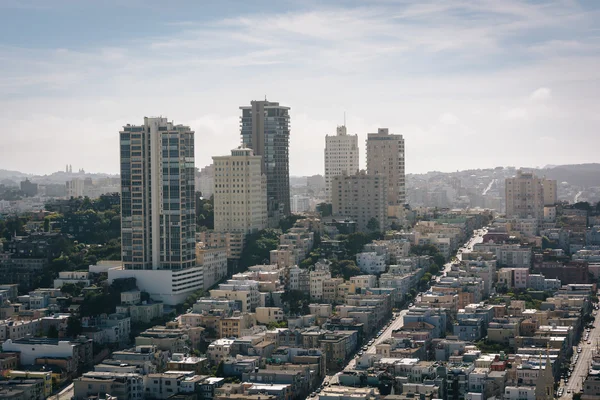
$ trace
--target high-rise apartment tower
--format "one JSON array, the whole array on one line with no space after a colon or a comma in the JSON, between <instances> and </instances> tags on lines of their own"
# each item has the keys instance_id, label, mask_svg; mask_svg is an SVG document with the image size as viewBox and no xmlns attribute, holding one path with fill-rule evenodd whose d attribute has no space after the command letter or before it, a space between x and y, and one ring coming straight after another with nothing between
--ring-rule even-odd
<instances>
[{"instance_id":1,"label":"high-rise apartment tower","mask_svg":"<svg viewBox=\"0 0 600 400\"><path fill-rule=\"evenodd\" d=\"M324 155L325 167L325 189L327 202L331 203L332 199L332 185L333 177L341 174L352 175L359 171L359 160L358 135L347 135L346 126L337 126L337 135L333 136L326 135L326 143Z\"/></svg>"},{"instance_id":2,"label":"high-rise apartment tower","mask_svg":"<svg viewBox=\"0 0 600 400\"><path fill-rule=\"evenodd\" d=\"M289 146L290 126L289 107L280 106L278 102L271 102L266 101L252 101L250 106L241 106L241 133L243 147L250 148L256 156L262 156L262 172L267 176L267 201L270 226L278 224L280 218L290 214L289 163Z\"/></svg>"},{"instance_id":3,"label":"high-rise apartment tower","mask_svg":"<svg viewBox=\"0 0 600 400\"><path fill-rule=\"evenodd\" d=\"M370 231L377 231L384 232L388 228L387 215L387 178L383 175L368 175L364 170L352 175L343 174L332 177L332 210L334 217L338 217L351 220L356 222L358 230L365 232Z\"/></svg>"},{"instance_id":4,"label":"high-rise apartment tower","mask_svg":"<svg viewBox=\"0 0 600 400\"><path fill-rule=\"evenodd\" d=\"M214 229L218 232L233 232L246 234L267 228L267 198L266 177L261 171L262 157L253 155L253 150L246 148L239 148L231 151L231 156L213 156L215 190L214 195Z\"/></svg>"},{"instance_id":5,"label":"high-rise apartment tower","mask_svg":"<svg viewBox=\"0 0 600 400\"><path fill-rule=\"evenodd\" d=\"M506 216L522 218L532 217L541 220L544 216L544 205L550 206L557 202L557 188L556 181L543 178L538 178L534 173L518 170L516 176L505 180Z\"/></svg>"},{"instance_id":6,"label":"high-rise apartment tower","mask_svg":"<svg viewBox=\"0 0 600 400\"><path fill-rule=\"evenodd\" d=\"M387 199L389 205L401 205L405 203L405 153L404 140L402 135L394 134L389 134L388 128L379 128L377 133L369 133L366 141L367 153L367 173L370 175L385 175L388 182Z\"/></svg>"},{"instance_id":7,"label":"high-rise apartment tower","mask_svg":"<svg viewBox=\"0 0 600 400\"><path fill-rule=\"evenodd\" d=\"M202 270L196 267L195 236L194 132L187 126L173 124L162 117L144 119L144 124L138 126L126 125L120 133L121 187L121 222L123 270L112 278L137 277L139 289L148 291L150 295L172 304L183 300L190 291L202 288Z\"/></svg>"}]
</instances>

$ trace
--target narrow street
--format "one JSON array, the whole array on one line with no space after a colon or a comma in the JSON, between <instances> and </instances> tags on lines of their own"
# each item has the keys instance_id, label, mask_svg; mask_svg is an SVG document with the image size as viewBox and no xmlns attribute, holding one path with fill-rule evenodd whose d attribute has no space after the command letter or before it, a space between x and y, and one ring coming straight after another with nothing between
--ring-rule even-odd
<instances>
[{"instance_id":1,"label":"narrow street","mask_svg":"<svg viewBox=\"0 0 600 400\"><path fill-rule=\"evenodd\" d=\"M379 338L374 338L374 343L363 353L368 354L376 354L376 345L391 337L394 330L400 329L403 325L403 317L408 313L408 309L404 309L399 312L397 317L391 320L391 324L384 331ZM486 229L476 231L461 248L462 252L468 252L472 251L474 244L482 242ZM338 377L341 372L335 374L327 375L324 380L324 385L334 385L339 383ZM342 371L348 371L354 369L356 364L356 360L360 357L353 357ZM444 265L444 269L440 273L441 276L445 276L447 272L451 270L452 262L449 262ZM457 258L461 260L461 253L457 253ZM417 299L421 294L422 293L417 293Z\"/></svg>"},{"instance_id":2,"label":"narrow street","mask_svg":"<svg viewBox=\"0 0 600 400\"><path fill-rule=\"evenodd\" d=\"M582 349L577 362L566 385L561 378L560 387L564 388L564 393L561 399L572 399L574 394L582 391L583 383L588 374L592 359L595 354L600 354L599 348L600 344L600 318L596 318L594 322L594 328L590 330L590 334L587 341L582 338L579 344ZM574 348L574 355L577 354L577 344Z\"/></svg>"}]
</instances>

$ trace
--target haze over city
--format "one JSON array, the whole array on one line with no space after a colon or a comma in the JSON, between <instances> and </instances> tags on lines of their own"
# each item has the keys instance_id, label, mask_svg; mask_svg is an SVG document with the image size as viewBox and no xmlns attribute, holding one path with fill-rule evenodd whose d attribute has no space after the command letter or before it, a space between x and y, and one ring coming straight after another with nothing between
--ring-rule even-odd
<instances>
[{"instance_id":1,"label":"haze over city","mask_svg":"<svg viewBox=\"0 0 600 400\"><path fill-rule=\"evenodd\" d=\"M349 134L358 134L363 168L366 134L384 126L406 138L406 173L453 170L501 165L532 166L597 161L600 89L599 4L592 1L509 1L495 2L377 1L367 5L352 1L316 2L173 2L105 1L100 3L59 1L5 1L0 4L0 39L4 61L0 69L2 139L0 167L32 173L46 173L64 169L64 160L93 172L118 173L118 132L125 123L141 124L144 116L165 116L177 123L188 125L196 132L196 167L210 164L212 155L225 155L240 143L238 107L266 97L291 108L290 175L322 174L324 137L346 120Z\"/></svg>"}]
</instances>

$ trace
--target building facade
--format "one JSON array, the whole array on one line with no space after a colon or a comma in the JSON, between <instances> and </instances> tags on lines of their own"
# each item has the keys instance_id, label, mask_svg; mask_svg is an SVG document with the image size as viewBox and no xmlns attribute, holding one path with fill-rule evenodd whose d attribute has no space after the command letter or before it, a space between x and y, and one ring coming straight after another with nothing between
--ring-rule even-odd
<instances>
[{"instance_id":1,"label":"building facade","mask_svg":"<svg viewBox=\"0 0 600 400\"><path fill-rule=\"evenodd\" d=\"M213 195L214 191L214 166L215 165L211 164L199 170L199 171L196 175L196 190L201 192L203 198L208 199Z\"/></svg>"},{"instance_id":2,"label":"building facade","mask_svg":"<svg viewBox=\"0 0 600 400\"><path fill-rule=\"evenodd\" d=\"M213 157L215 172L214 213L214 223L215 231L222 232L232 232L249 233L264 229L267 225L267 179L261 172L262 166L262 157L254 155L252 150L248 148L239 148L231 151L231 156Z\"/></svg>"},{"instance_id":3,"label":"building facade","mask_svg":"<svg viewBox=\"0 0 600 400\"><path fill-rule=\"evenodd\" d=\"M538 178L534 173L518 170L516 176L505 180L506 213L507 217L516 217L523 218L532 217L540 221L544 219L544 205L554 205L557 201L557 188L555 180L548 180L544 178Z\"/></svg>"},{"instance_id":4,"label":"building facade","mask_svg":"<svg viewBox=\"0 0 600 400\"><path fill-rule=\"evenodd\" d=\"M178 281L161 282L167 289L159 289L162 293L160 300L168 304L173 304L191 292L202 288L202 279L192 272L196 269L195 234L194 133L188 126L176 125L162 117L149 118L145 116L143 125L125 125L120 133L121 185L121 222L123 270L146 275L151 272L165 271L181 275ZM153 278L140 280L138 276L138 287L141 281L151 281Z\"/></svg>"},{"instance_id":5,"label":"building facade","mask_svg":"<svg viewBox=\"0 0 600 400\"><path fill-rule=\"evenodd\" d=\"M267 188L268 208L270 223L278 223L280 218L290 214L289 163L289 146L290 126L289 107L280 106L278 102L271 102L266 101L252 101L250 106L241 106L241 134L243 146L252 149L257 156L262 156L262 171L267 177Z\"/></svg>"},{"instance_id":6,"label":"building facade","mask_svg":"<svg viewBox=\"0 0 600 400\"><path fill-rule=\"evenodd\" d=\"M387 206L388 190L386 177L382 175L369 175L363 171L353 175L341 175L333 177L332 196L332 207L334 216L354 220L357 224L357 229L361 231L367 231L371 230L384 231L387 227Z\"/></svg>"},{"instance_id":7,"label":"building facade","mask_svg":"<svg viewBox=\"0 0 600 400\"><path fill-rule=\"evenodd\" d=\"M347 131L346 126L338 126L337 131L335 136L326 135L326 143L324 155L325 167L325 189L327 202L331 202L332 196L332 185L334 176L346 174L347 175L355 174L359 169L359 160L358 135L347 135Z\"/></svg>"},{"instance_id":8,"label":"building facade","mask_svg":"<svg viewBox=\"0 0 600 400\"><path fill-rule=\"evenodd\" d=\"M366 143L367 151L367 171L369 175L383 175L387 177L387 202L391 205L400 205L405 203L406 194L405 191L405 153L404 140L402 135L394 134L389 134L388 128L379 128L377 133L369 133Z\"/></svg>"}]
</instances>

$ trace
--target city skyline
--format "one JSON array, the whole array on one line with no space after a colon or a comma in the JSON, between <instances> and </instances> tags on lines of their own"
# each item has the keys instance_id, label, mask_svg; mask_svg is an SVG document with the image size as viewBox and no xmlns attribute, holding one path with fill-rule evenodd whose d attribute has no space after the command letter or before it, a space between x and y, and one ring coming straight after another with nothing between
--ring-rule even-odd
<instances>
[{"instance_id":1,"label":"city skyline","mask_svg":"<svg viewBox=\"0 0 600 400\"><path fill-rule=\"evenodd\" d=\"M290 176L323 174L323 138L346 120L349 134L359 134L361 168L365 168L365 135L383 125L408 140L406 173L414 173L512 165L528 167L596 161L599 93L598 3L588 1L574 2L551 1L533 2L516 1L472 3L464 2L375 2L367 8L343 0L323 4L296 2L239 4L230 1L206 6L183 1L176 4L107 2L74 6L67 2L8 2L0 5L3 54L10 63L3 63L0 84L4 91L0 119L12 132L1 137L0 168L41 174L63 169L65 160L88 171L118 173L117 128L141 115L167 115L197 131L196 166L208 165L213 154L224 154L239 145L238 105L266 97L293 108L290 144ZM143 19L146 26L134 29L128 21ZM467 146L469 158L460 156ZM36 29L19 29L25 23ZM256 23L266 17L268 24Z\"/></svg>"}]
</instances>

